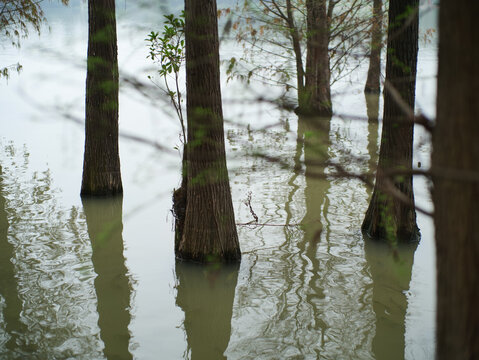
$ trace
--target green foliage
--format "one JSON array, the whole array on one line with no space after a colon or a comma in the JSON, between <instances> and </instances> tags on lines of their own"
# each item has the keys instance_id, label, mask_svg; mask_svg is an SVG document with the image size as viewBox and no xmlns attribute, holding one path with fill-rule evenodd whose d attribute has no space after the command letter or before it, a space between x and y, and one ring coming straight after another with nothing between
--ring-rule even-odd
<instances>
[{"instance_id":1,"label":"green foliage","mask_svg":"<svg viewBox=\"0 0 479 360\"><path fill-rule=\"evenodd\" d=\"M166 75L179 72L181 66L184 60L185 47L184 36L184 12L177 19L173 14L165 15L166 19L162 33L152 31L145 40L149 42L149 58L158 63L160 67L158 71L160 76L166 76Z\"/></svg>"},{"instance_id":2,"label":"green foliage","mask_svg":"<svg viewBox=\"0 0 479 360\"><path fill-rule=\"evenodd\" d=\"M183 102L179 81L180 70L185 60L184 17L183 11L178 18L174 14L164 15L165 19L164 27L162 32L151 31L146 40L149 45L149 53L148 58L150 58L159 66L158 74L163 80L164 84L164 88L155 83L150 75L148 77L153 83L164 90L166 94L170 99L174 107L181 125L184 143L186 143L186 132L181 103ZM173 90L169 82L174 81Z\"/></svg>"}]
</instances>

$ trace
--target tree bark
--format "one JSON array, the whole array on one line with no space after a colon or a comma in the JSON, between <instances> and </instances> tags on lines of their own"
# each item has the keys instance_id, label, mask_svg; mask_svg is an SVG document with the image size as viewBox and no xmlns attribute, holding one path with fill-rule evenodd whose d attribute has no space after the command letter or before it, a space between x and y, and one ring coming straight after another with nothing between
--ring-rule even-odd
<instances>
[{"instance_id":1,"label":"tree bark","mask_svg":"<svg viewBox=\"0 0 479 360\"><path fill-rule=\"evenodd\" d=\"M369 66L365 88L366 93L380 93L381 58L382 38L382 20L383 16L382 11L382 0L374 0L373 5L373 13L371 31L371 41L369 61Z\"/></svg>"},{"instance_id":2,"label":"tree bark","mask_svg":"<svg viewBox=\"0 0 479 360\"><path fill-rule=\"evenodd\" d=\"M299 113L304 114L312 114L320 116L332 116L332 109L330 85L330 73L329 54L328 50L329 44L329 31L326 0L306 0L307 14L307 31L308 35L307 42L306 72L305 91L304 99L300 99L300 103L304 102L305 106L303 109L299 109Z\"/></svg>"},{"instance_id":3,"label":"tree bark","mask_svg":"<svg viewBox=\"0 0 479 360\"><path fill-rule=\"evenodd\" d=\"M413 140L413 112L415 100L415 90L418 44L418 0L391 0L389 7L388 47L387 54L383 125L376 181L371 201L362 226L363 231L373 238L385 240L393 244L398 240L407 242L419 240L419 232L416 222L416 215L414 204L413 184L412 175L408 174L412 168ZM393 177L388 177L384 174L392 170L405 171L404 175ZM391 193L398 190L407 201L403 201Z\"/></svg>"},{"instance_id":4,"label":"tree bark","mask_svg":"<svg viewBox=\"0 0 479 360\"><path fill-rule=\"evenodd\" d=\"M219 47L216 0L185 0L186 79L187 83L187 182L185 219L182 237L176 253L177 257L187 260L202 262L216 262L239 261L241 256L234 215L226 163L219 67Z\"/></svg>"},{"instance_id":5,"label":"tree bark","mask_svg":"<svg viewBox=\"0 0 479 360\"><path fill-rule=\"evenodd\" d=\"M116 31L115 0L89 0L88 5L89 23L86 93L85 136L85 144L82 185L81 190L81 195L94 196L111 195L122 192L118 138L118 94L119 90L118 81L117 38Z\"/></svg>"},{"instance_id":6,"label":"tree bark","mask_svg":"<svg viewBox=\"0 0 479 360\"><path fill-rule=\"evenodd\" d=\"M476 228L479 217L479 142L477 138L479 131L479 103L477 99L479 92L479 33L477 29L477 14L479 10L479 3L465 0L441 0L439 27L440 32L437 105L437 120L433 135L432 169L434 186L433 197L435 212L435 222L437 265L437 324L436 355L437 359L479 359L479 253L479 233Z\"/></svg>"}]
</instances>

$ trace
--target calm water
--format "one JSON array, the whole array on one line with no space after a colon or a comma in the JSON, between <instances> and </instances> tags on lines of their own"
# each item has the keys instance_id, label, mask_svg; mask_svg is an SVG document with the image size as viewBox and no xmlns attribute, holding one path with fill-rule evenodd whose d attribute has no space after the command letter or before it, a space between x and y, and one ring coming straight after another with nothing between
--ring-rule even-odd
<instances>
[{"instance_id":1,"label":"calm water","mask_svg":"<svg viewBox=\"0 0 479 360\"><path fill-rule=\"evenodd\" d=\"M352 171L369 171L377 158L380 125L372 118L382 111L382 100L363 97L366 63L348 79L334 85L334 106L339 115L312 123L267 104L250 103L247 98L273 91L260 85L245 90L241 84L231 82L223 86L230 176L237 222L246 223L254 219L244 202L251 196L251 205L263 226L238 226L243 258L239 266L201 266L174 262L170 191L179 185L180 155L173 149L178 143L179 127L163 98L149 99L124 85L120 97L120 123L122 133L134 134L166 146L170 151L159 151L148 145L121 138L121 151L124 197L107 200L82 200L79 196L83 154L83 128L61 114L81 119L83 113L87 24L86 3L73 1L69 9L51 4L47 12L51 31L45 30L40 38L33 34L20 49L2 48L0 64L21 62L25 71L0 82L0 359L320 359L434 359L435 268L432 220L418 213L422 239L419 245L401 247L396 262L387 246L364 240L359 229L372 190L356 180L323 178L334 169L320 165L328 157ZM119 1L118 6L119 55L121 72L144 80L151 71L143 38L161 19L160 9L176 9L162 4L145 11L134 1ZM435 43L421 43L416 105L428 115L434 115L436 52ZM415 162L428 167L430 150L427 135L417 128ZM431 209L427 183L422 179L415 179L416 202ZM235 43L225 42L220 49L225 58L241 51ZM283 158L284 163L272 163L253 154L258 151ZM423 29L434 25L434 12L421 17Z\"/></svg>"}]
</instances>

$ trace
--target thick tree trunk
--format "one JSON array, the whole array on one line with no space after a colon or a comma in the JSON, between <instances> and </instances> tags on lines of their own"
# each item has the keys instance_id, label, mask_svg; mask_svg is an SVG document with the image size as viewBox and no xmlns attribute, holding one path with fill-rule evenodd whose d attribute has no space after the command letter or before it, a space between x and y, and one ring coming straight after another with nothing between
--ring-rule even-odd
<instances>
[{"instance_id":1,"label":"thick tree trunk","mask_svg":"<svg viewBox=\"0 0 479 360\"><path fill-rule=\"evenodd\" d=\"M127 275L127 270L123 253L122 222L122 195L109 199L83 199L83 207L92 248L92 263L97 276L94 283L97 297L97 307L99 318L98 323L100 330L100 336L104 344L104 353L107 359L133 359L129 349L130 336L128 328L131 317L129 312L131 291L131 285Z\"/></svg>"},{"instance_id":2,"label":"thick tree trunk","mask_svg":"<svg viewBox=\"0 0 479 360\"><path fill-rule=\"evenodd\" d=\"M81 195L94 196L111 195L122 192L118 139L118 76L117 43L115 11L115 0L89 0L88 4L89 18L89 32L88 47L86 93L85 146Z\"/></svg>"},{"instance_id":3,"label":"thick tree trunk","mask_svg":"<svg viewBox=\"0 0 479 360\"><path fill-rule=\"evenodd\" d=\"M463 0L441 0L439 27L440 32L437 107L437 121L433 136L432 172L434 185L433 196L435 212L435 223L437 262L437 359L479 359L479 233L476 226L479 216L479 142L477 137L479 133L479 102L477 98L479 93L479 33L477 29L477 15L479 11L479 2Z\"/></svg>"},{"instance_id":4,"label":"thick tree trunk","mask_svg":"<svg viewBox=\"0 0 479 360\"><path fill-rule=\"evenodd\" d=\"M182 237L176 254L179 258L201 262L214 262L239 261L241 257L230 190L226 161L220 84L219 61L219 49L216 0L185 0L186 75L187 87L187 121L188 125L187 156L187 182L185 219Z\"/></svg>"},{"instance_id":5,"label":"thick tree trunk","mask_svg":"<svg viewBox=\"0 0 479 360\"><path fill-rule=\"evenodd\" d=\"M383 16L382 11L382 0L374 0L373 5L373 13L371 31L371 40L369 62L369 66L365 88L366 93L380 93L381 58L382 38L382 20Z\"/></svg>"},{"instance_id":6,"label":"thick tree trunk","mask_svg":"<svg viewBox=\"0 0 479 360\"><path fill-rule=\"evenodd\" d=\"M304 109L299 108L299 113L306 114L312 114L322 116L328 116L332 115L332 109L330 85L330 73L329 54L328 50L329 44L329 31L326 0L306 0L307 14L307 31L308 35L307 44L306 72L305 91L304 99L300 99L300 103L304 103Z\"/></svg>"},{"instance_id":7,"label":"thick tree trunk","mask_svg":"<svg viewBox=\"0 0 479 360\"><path fill-rule=\"evenodd\" d=\"M363 231L373 238L385 240L392 243L398 241L416 241L419 237L419 231L416 222L412 175L407 173L412 169L413 139L413 131L414 125L412 118L415 100L415 90L418 44L418 0L390 0L389 9L388 50L386 68L386 86L384 98L384 109L383 124L376 182L371 201L362 226ZM389 177L384 175L389 171L402 171L406 173L399 176ZM402 201L391 193L398 190L402 195Z\"/></svg>"}]
</instances>

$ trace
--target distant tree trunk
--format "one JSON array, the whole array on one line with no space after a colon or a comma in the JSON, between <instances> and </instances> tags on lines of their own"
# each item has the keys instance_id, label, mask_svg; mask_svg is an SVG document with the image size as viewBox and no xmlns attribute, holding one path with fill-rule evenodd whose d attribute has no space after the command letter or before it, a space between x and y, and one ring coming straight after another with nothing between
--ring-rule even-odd
<instances>
[{"instance_id":1,"label":"distant tree trunk","mask_svg":"<svg viewBox=\"0 0 479 360\"><path fill-rule=\"evenodd\" d=\"M329 24L326 4L327 0L306 0L307 16L307 31L308 35L307 42L306 74L305 91L305 99L300 99L300 103L305 103L305 108L299 110L300 113L307 114L312 114L322 116L330 116L332 113L332 109L330 85L330 73L329 54L328 50L329 44Z\"/></svg>"},{"instance_id":2,"label":"distant tree trunk","mask_svg":"<svg viewBox=\"0 0 479 360\"><path fill-rule=\"evenodd\" d=\"M382 20L383 16L382 11L382 0L374 0L373 5L373 13L371 31L371 40L369 62L369 66L365 88L366 93L380 93L381 58L382 38Z\"/></svg>"},{"instance_id":3,"label":"distant tree trunk","mask_svg":"<svg viewBox=\"0 0 479 360\"><path fill-rule=\"evenodd\" d=\"M378 134L379 120L378 122L379 114L379 107L380 93L366 93L365 96L367 112L368 120L368 143L367 148L369 157L368 166L369 173L372 178L376 171L378 160ZM367 187L368 196L370 196L372 192L372 188Z\"/></svg>"},{"instance_id":4,"label":"distant tree trunk","mask_svg":"<svg viewBox=\"0 0 479 360\"><path fill-rule=\"evenodd\" d=\"M185 0L186 77L187 87L187 177L186 208L183 232L176 254L179 258L201 262L214 262L237 261L241 258L226 164L219 66L219 48L216 0Z\"/></svg>"},{"instance_id":5,"label":"distant tree trunk","mask_svg":"<svg viewBox=\"0 0 479 360\"><path fill-rule=\"evenodd\" d=\"M386 240L394 243L398 240L408 242L417 240L419 236L415 213L412 175L406 173L412 169L413 133L414 124L412 118L415 100L415 90L418 44L418 0L391 0L389 6L388 48L387 52L386 75L383 124L376 182L371 201L361 228L371 237ZM390 177L384 176L385 172L394 170L407 172L399 176ZM398 197L391 194L394 189L399 191L407 201L401 201Z\"/></svg>"},{"instance_id":6,"label":"distant tree trunk","mask_svg":"<svg viewBox=\"0 0 479 360\"><path fill-rule=\"evenodd\" d=\"M479 11L479 2L463 0L441 0L439 20L439 58L436 126L433 135L432 173L434 186L433 197L435 212L435 223L437 262L437 324L436 355L437 359L479 359L479 233L477 229L477 222L479 218L479 121L479 103L477 99L479 92L479 33L477 29L477 15Z\"/></svg>"},{"instance_id":7,"label":"distant tree trunk","mask_svg":"<svg viewBox=\"0 0 479 360\"><path fill-rule=\"evenodd\" d=\"M122 192L118 139L118 80L117 41L115 11L115 0L88 0L89 27L86 89L85 146L81 194L89 196L110 195Z\"/></svg>"},{"instance_id":8,"label":"distant tree trunk","mask_svg":"<svg viewBox=\"0 0 479 360\"><path fill-rule=\"evenodd\" d=\"M297 82L298 104L299 108L301 109L305 107L304 101L306 97L304 91L305 93L304 80L304 71L302 55L301 44L299 32L294 20L293 11L291 0L286 0L287 17L288 21L288 26L293 46L293 50L295 55L296 68Z\"/></svg>"},{"instance_id":9,"label":"distant tree trunk","mask_svg":"<svg viewBox=\"0 0 479 360\"><path fill-rule=\"evenodd\" d=\"M83 207L92 248L92 263L97 276L94 281L97 298L98 323L100 330L100 336L104 344L104 353L107 359L133 359L129 349L130 334L128 328L131 318L129 311L131 291L131 285L127 273L123 252L122 195L107 199L82 199Z\"/></svg>"}]
</instances>

